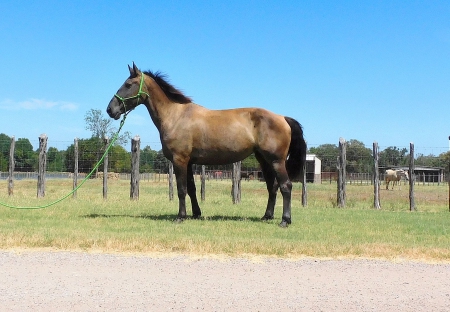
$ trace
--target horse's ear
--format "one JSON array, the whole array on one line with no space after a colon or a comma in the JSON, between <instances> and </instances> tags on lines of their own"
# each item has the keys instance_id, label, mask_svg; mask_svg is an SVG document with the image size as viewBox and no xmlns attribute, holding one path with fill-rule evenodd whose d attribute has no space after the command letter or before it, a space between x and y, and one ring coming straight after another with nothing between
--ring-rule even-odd
<instances>
[{"instance_id":1,"label":"horse's ear","mask_svg":"<svg viewBox=\"0 0 450 312\"><path fill-rule=\"evenodd\" d=\"M132 78L138 76L139 73L140 75L140 71L137 67L133 61L133 68L131 68L128 64L128 66L130 73L130 78Z\"/></svg>"},{"instance_id":2,"label":"horse's ear","mask_svg":"<svg viewBox=\"0 0 450 312\"><path fill-rule=\"evenodd\" d=\"M139 74L140 74L140 70L138 68L133 61L133 70L136 76Z\"/></svg>"}]
</instances>

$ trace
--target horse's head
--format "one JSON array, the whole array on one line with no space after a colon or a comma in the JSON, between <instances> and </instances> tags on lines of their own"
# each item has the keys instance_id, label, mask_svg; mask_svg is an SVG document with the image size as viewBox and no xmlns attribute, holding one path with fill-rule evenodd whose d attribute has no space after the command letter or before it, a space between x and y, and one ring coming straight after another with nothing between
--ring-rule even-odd
<instances>
[{"instance_id":1,"label":"horse's head","mask_svg":"<svg viewBox=\"0 0 450 312\"><path fill-rule=\"evenodd\" d=\"M409 180L409 172L406 170L404 170L404 172L406 180L410 181Z\"/></svg>"},{"instance_id":2,"label":"horse's head","mask_svg":"<svg viewBox=\"0 0 450 312\"><path fill-rule=\"evenodd\" d=\"M119 119L121 114L127 113L129 111L133 109L138 105L142 103L142 101L146 96L149 97L149 94L142 89L145 88L144 79L144 75L136 66L133 61L133 67L128 66L130 73L129 77L120 88L111 100L107 108L107 112L110 117L115 119Z\"/></svg>"},{"instance_id":3,"label":"horse's head","mask_svg":"<svg viewBox=\"0 0 450 312\"><path fill-rule=\"evenodd\" d=\"M396 171L398 176L403 177L407 180L409 181L409 175L407 170L399 169L397 170Z\"/></svg>"}]
</instances>

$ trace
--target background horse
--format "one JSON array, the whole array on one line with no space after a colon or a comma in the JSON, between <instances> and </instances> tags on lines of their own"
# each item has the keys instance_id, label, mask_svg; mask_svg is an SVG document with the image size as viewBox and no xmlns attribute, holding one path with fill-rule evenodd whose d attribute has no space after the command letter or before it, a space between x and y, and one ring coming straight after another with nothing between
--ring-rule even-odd
<instances>
[{"instance_id":1,"label":"background horse","mask_svg":"<svg viewBox=\"0 0 450 312\"><path fill-rule=\"evenodd\" d=\"M144 104L160 134L163 154L173 163L176 178L179 203L178 223L187 217L185 199L187 193L191 199L193 218L199 218L201 214L196 195L192 164L205 165L220 165L233 163L244 159L254 153L261 166L266 182L269 198L263 220L273 219L277 192L279 188L283 198L283 212L280 226L285 227L291 223L291 180L303 174L307 148L301 125L294 119L281 116L260 108L246 108L223 110L210 110L193 103L191 99L166 81L164 75L147 71L142 73L133 62L133 67L128 66L130 75L111 100L107 108L107 112L111 118L119 119L121 114L127 113L140 104Z\"/></svg>"},{"instance_id":2,"label":"background horse","mask_svg":"<svg viewBox=\"0 0 450 312\"><path fill-rule=\"evenodd\" d=\"M386 190L388 190L389 182L393 181L392 182L392 190L394 189L394 185L397 183L399 186L400 189L400 181L402 177L405 177L406 180L409 180L408 173L408 171L403 170L399 169L395 170L391 169L387 169L385 175Z\"/></svg>"}]
</instances>

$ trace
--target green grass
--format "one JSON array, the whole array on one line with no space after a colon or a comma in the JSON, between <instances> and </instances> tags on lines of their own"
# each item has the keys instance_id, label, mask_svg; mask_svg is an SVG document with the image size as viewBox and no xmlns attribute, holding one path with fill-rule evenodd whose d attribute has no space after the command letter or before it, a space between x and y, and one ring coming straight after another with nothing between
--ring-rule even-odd
<instances>
[{"instance_id":1,"label":"green grass","mask_svg":"<svg viewBox=\"0 0 450 312\"><path fill-rule=\"evenodd\" d=\"M416 186L416 202L418 211L409 213L408 186L402 186L401 191L380 191L382 210L373 210L373 186L347 186L347 208L336 208L336 184L308 185L308 207L301 207L300 184L295 184L292 207L292 223L286 230L277 226L281 218L281 199L277 204L274 221L263 222L258 219L264 214L267 198L265 184L255 181L242 181L242 202L236 206L231 203L231 181L206 181L206 201L201 204L203 216L200 220L187 220L181 224L172 223L178 212L178 200L169 201L167 183L141 181L139 201L129 200L129 181L109 181L108 200L102 199L102 185L100 180L90 180L79 190L76 200L70 197L63 202L49 208L37 210L18 210L0 207L0 249L31 248L48 248L62 250L72 250L143 253L158 252L168 253L177 252L205 255L216 254L235 256L249 255L291 257L369 257L393 259L413 259L431 261L450 261L450 214L448 210L448 186ZM55 200L71 191L71 180L48 180L45 199L36 199L36 181L15 181L14 197L7 197L7 184L0 195L0 201L19 206L41 205Z\"/></svg>"}]
</instances>

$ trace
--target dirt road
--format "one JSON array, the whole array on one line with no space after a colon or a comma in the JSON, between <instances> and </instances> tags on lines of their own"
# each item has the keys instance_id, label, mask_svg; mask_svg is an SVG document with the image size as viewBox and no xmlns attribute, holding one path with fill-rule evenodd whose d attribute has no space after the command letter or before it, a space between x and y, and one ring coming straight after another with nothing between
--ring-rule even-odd
<instances>
[{"instance_id":1,"label":"dirt road","mask_svg":"<svg viewBox=\"0 0 450 312\"><path fill-rule=\"evenodd\" d=\"M376 260L323 260L305 259L294 261L275 259L195 258L179 255L175 256L146 255L142 256L72 252L12 251L0 251L0 311L209 311L450 311L450 264L432 264L409 262L396 263Z\"/></svg>"}]
</instances>

